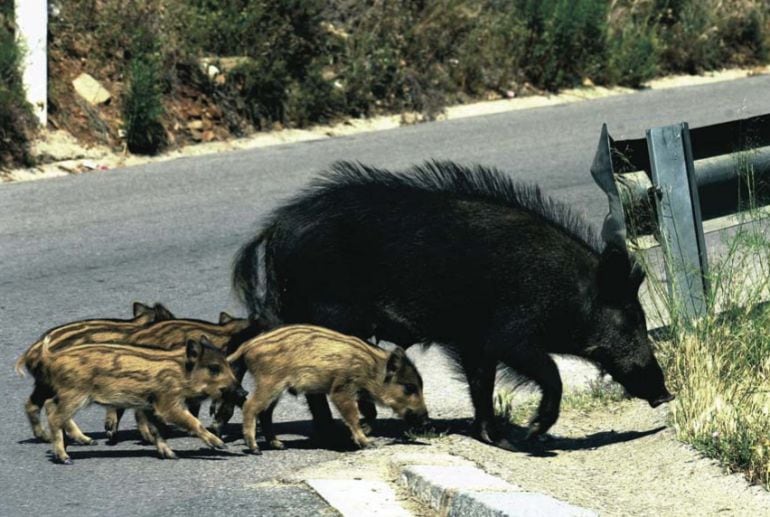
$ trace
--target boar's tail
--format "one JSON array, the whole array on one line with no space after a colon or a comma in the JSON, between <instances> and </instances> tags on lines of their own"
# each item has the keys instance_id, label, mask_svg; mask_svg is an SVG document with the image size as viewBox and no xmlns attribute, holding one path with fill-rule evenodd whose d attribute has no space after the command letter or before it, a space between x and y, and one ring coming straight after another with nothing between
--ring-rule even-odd
<instances>
[{"instance_id":1,"label":"boar's tail","mask_svg":"<svg viewBox=\"0 0 770 517\"><path fill-rule=\"evenodd\" d=\"M19 358L16 362L14 368L17 374L21 377L25 377L26 373L25 370L26 365L27 357L29 350L26 350Z\"/></svg>"},{"instance_id":2,"label":"boar's tail","mask_svg":"<svg viewBox=\"0 0 770 517\"><path fill-rule=\"evenodd\" d=\"M247 343L240 345L236 351L227 356L226 360L231 364L235 363L237 361L241 358L245 351L251 347Z\"/></svg>"},{"instance_id":3,"label":"boar's tail","mask_svg":"<svg viewBox=\"0 0 770 517\"><path fill-rule=\"evenodd\" d=\"M272 270L267 243L272 232L269 228L264 230L240 249L235 258L233 267L232 284L237 297L248 310L250 320L259 318L273 321L278 311L278 301L274 286L274 276ZM260 288L259 281L260 259L259 255L260 249L264 245L263 262L265 273L265 285L261 287L265 294L265 302L260 302Z\"/></svg>"},{"instance_id":4,"label":"boar's tail","mask_svg":"<svg viewBox=\"0 0 770 517\"><path fill-rule=\"evenodd\" d=\"M49 348L50 348L51 340L50 336L47 335L43 340L41 351L40 360L41 363L45 364L49 359L51 354Z\"/></svg>"}]
</instances>

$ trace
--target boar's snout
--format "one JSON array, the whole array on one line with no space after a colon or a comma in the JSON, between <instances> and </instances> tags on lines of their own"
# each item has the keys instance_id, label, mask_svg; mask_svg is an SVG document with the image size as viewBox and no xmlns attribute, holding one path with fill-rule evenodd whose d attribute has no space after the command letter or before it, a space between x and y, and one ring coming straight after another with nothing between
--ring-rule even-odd
<instances>
[{"instance_id":1,"label":"boar's snout","mask_svg":"<svg viewBox=\"0 0 770 517\"><path fill-rule=\"evenodd\" d=\"M234 386L222 388L222 397L225 402L236 404L237 406L242 407L245 402L248 395L248 392L239 385Z\"/></svg>"},{"instance_id":2,"label":"boar's snout","mask_svg":"<svg viewBox=\"0 0 770 517\"><path fill-rule=\"evenodd\" d=\"M423 411L419 412L417 411L407 410L404 414L404 419L409 426L416 427L424 426L429 420L427 411Z\"/></svg>"},{"instance_id":3,"label":"boar's snout","mask_svg":"<svg viewBox=\"0 0 770 517\"><path fill-rule=\"evenodd\" d=\"M657 398L648 401L651 407L655 408L664 403L670 402L676 397L672 394L667 392L665 394Z\"/></svg>"}]
</instances>

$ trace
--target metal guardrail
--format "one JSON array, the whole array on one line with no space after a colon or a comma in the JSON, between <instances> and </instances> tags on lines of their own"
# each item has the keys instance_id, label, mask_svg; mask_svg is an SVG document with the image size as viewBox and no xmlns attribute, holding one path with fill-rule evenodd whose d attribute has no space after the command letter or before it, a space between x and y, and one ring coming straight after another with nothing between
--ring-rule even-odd
<instances>
[{"instance_id":1,"label":"metal guardrail","mask_svg":"<svg viewBox=\"0 0 770 517\"><path fill-rule=\"evenodd\" d=\"M633 240L646 235L653 235L663 248L670 292L689 319L705 314L708 289L708 262L703 230L703 221L770 204L770 114L691 129L685 123L649 129L645 138L615 141L609 134L606 123L603 127L591 172L595 180L609 197L609 211L602 230L602 239L625 247L627 239Z\"/></svg>"}]
</instances>

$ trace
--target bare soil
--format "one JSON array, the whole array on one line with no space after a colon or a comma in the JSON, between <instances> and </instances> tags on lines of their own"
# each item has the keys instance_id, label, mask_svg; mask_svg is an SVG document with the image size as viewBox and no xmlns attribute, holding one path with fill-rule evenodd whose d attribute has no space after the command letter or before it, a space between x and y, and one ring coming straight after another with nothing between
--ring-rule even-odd
<instances>
[{"instance_id":1,"label":"bare soil","mask_svg":"<svg viewBox=\"0 0 770 517\"><path fill-rule=\"evenodd\" d=\"M770 516L770 493L757 486L751 486L741 475L726 473L715 461L703 458L697 451L677 441L672 429L666 426L666 407L652 409L642 401L626 401L587 413L567 409L552 430L554 438L545 444L544 450L532 453L516 452L505 453L464 436L452 435L434 440L437 449L463 456L476 462L484 469L530 491L541 492L571 503L596 510L602 516L708 516Z\"/></svg>"}]
</instances>

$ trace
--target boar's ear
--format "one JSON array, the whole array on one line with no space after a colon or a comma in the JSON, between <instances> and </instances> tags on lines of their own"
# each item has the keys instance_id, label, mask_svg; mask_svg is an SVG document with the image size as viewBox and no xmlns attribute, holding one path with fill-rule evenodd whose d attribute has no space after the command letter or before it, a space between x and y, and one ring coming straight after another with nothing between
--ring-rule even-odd
<instances>
[{"instance_id":1,"label":"boar's ear","mask_svg":"<svg viewBox=\"0 0 770 517\"><path fill-rule=\"evenodd\" d=\"M201 335L199 341L202 347L216 348L214 346L206 335Z\"/></svg>"},{"instance_id":2,"label":"boar's ear","mask_svg":"<svg viewBox=\"0 0 770 517\"><path fill-rule=\"evenodd\" d=\"M132 310L133 310L133 317L137 318L144 315L148 315L154 312L152 308L140 302L134 302Z\"/></svg>"},{"instance_id":3,"label":"boar's ear","mask_svg":"<svg viewBox=\"0 0 770 517\"><path fill-rule=\"evenodd\" d=\"M224 312L224 311L220 313L219 318L219 323L220 325L224 325L233 321L234 321L235 318L226 312Z\"/></svg>"},{"instance_id":4,"label":"boar's ear","mask_svg":"<svg viewBox=\"0 0 770 517\"><path fill-rule=\"evenodd\" d=\"M389 382L394 375L399 371L400 371L403 365L405 357L405 352L403 348L396 346L393 350L389 355L386 367L386 377L385 381Z\"/></svg>"},{"instance_id":5,"label":"boar's ear","mask_svg":"<svg viewBox=\"0 0 770 517\"><path fill-rule=\"evenodd\" d=\"M199 360L202 355L203 351L203 347L202 343L196 340L192 339L188 339L186 343L186 356L188 367L188 369L191 369L191 365L195 363Z\"/></svg>"},{"instance_id":6,"label":"boar's ear","mask_svg":"<svg viewBox=\"0 0 770 517\"><path fill-rule=\"evenodd\" d=\"M628 294L629 277L631 270L630 258L627 251L616 244L608 243L601 255L599 262L596 278L599 296L603 300L610 303L622 301Z\"/></svg>"},{"instance_id":7,"label":"boar's ear","mask_svg":"<svg viewBox=\"0 0 770 517\"><path fill-rule=\"evenodd\" d=\"M156 321L160 321L171 320L176 319L174 315L161 303L156 303L153 308L156 315Z\"/></svg>"}]
</instances>

